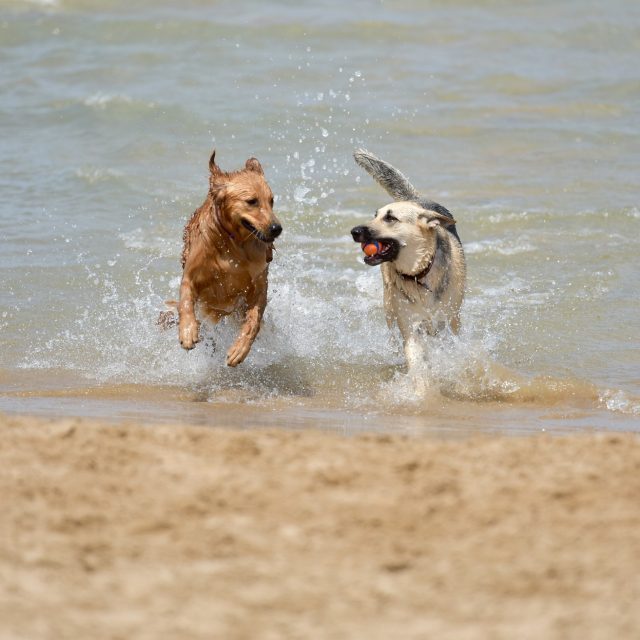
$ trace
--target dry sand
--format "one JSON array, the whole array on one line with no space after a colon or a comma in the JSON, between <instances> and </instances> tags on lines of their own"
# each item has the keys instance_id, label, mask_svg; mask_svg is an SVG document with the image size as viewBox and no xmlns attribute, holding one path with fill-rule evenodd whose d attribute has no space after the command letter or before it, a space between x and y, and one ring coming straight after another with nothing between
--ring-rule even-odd
<instances>
[{"instance_id":1,"label":"dry sand","mask_svg":"<svg viewBox=\"0 0 640 640\"><path fill-rule=\"evenodd\" d=\"M632 435L586 435L562 437L489 437L449 442L378 435L349 438L326 432L236 431L187 426L110 425L80 420L47 421L0 416L0 637L4 639L248 639L279 638L384 639L636 639L640 631L640 439Z\"/></svg>"}]
</instances>

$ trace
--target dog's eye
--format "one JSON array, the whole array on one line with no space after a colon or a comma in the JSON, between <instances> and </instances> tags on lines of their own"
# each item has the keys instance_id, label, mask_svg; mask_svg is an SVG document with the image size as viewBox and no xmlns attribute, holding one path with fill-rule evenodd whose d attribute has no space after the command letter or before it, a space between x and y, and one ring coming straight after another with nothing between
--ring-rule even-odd
<instances>
[{"instance_id":1,"label":"dog's eye","mask_svg":"<svg viewBox=\"0 0 640 640\"><path fill-rule=\"evenodd\" d=\"M392 215L391 211L390 210L385 214L384 218L385 222L391 222L389 223L398 222L398 218Z\"/></svg>"},{"instance_id":2,"label":"dog's eye","mask_svg":"<svg viewBox=\"0 0 640 640\"><path fill-rule=\"evenodd\" d=\"M250 206L256 206L258 203L258 199L256 198L250 198L252 199L248 199L244 202Z\"/></svg>"}]
</instances>

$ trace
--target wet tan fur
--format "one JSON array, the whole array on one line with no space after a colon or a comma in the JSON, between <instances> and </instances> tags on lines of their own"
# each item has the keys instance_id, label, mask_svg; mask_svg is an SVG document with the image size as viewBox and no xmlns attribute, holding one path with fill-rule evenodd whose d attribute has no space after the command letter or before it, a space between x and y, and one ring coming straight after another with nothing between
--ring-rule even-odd
<instances>
[{"instance_id":1,"label":"wet tan fur","mask_svg":"<svg viewBox=\"0 0 640 640\"><path fill-rule=\"evenodd\" d=\"M397 324L403 337L406 360L410 367L423 357L424 335L434 335L448 325L455 334L459 331L459 314L464 295L466 268L463 250L458 240L445 227L454 224L454 220L433 211L426 210L417 203L408 201L390 203L379 209L373 221L366 226L379 238L395 238L402 246L395 261L384 262L381 266L384 289L384 306L388 325ZM432 267L422 280L417 281L410 276L420 273L433 260ZM390 211L398 221L390 223L384 219Z\"/></svg>"},{"instance_id":2,"label":"wet tan fur","mask_svg":"<svg viewBox=\"0 0 640 640\"><path fill-rule=\"evenodd\" d=\"M187 350L192 349L199 340L199 322L196 315L205 316L214 323L232 313L239 313L243 321L239 335L227 353L227 365L234 367L246 358L258 333L267 302L268 264L272 259L273 243L262 241L243 226L242 219L247 220L267 238L270 225L278 222L273 212L273 195L258 160L250 158L242 170L226 173L215 165L215 151L210 160L210 188L204 203L196 210L184 229L182 260L183 271L178 308L180 344Z\"/></svg>"}]
</instances>

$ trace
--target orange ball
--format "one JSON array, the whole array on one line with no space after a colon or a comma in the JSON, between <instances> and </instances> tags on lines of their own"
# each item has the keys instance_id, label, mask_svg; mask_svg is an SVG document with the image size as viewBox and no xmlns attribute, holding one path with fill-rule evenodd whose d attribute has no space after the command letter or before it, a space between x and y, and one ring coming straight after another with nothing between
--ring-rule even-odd
<instances>
[{"instance_id":1,"label":"orange ball","mask_svg":"<svg viewBox=\"0 0 640 640\"><path fill-rule=\"evenodd\" d=\"M377 254L379 250L379 244L376 242L372 242L374 243L369 243L363 246L363 252L368 256L373 256Z\"/></svg>"}]
</instances>

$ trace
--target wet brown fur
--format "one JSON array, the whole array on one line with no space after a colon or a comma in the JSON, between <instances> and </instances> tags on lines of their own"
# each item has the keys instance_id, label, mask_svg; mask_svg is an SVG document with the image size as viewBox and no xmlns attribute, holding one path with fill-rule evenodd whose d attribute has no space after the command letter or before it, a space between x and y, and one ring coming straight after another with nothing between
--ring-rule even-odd
<instances>
[{"instance_id":1,"label":"wet brown fur","mask_svg":"<svg viewBox=\"0 0 640 640\"><path fill-rule=\"evenodd\" d=\"M241 314L243 323L239 334L227 353L227 365L234 367L246 358L258 333L267 301L268 265L272 258L273 242L282 229L273 212L273 196L258 159L250 158L243 169L225 173L215 164L215 150L209 162L210 174L209 191L204 202L194 213L184 229L182 259L183 274L177 306L180 344L187 350L194 348L199 339L199 322L195 315L204 316L216 324L222 317L235 313ZM171 322L165 311L158 323L166 325Z\"/></svg>"}]
</instances>

